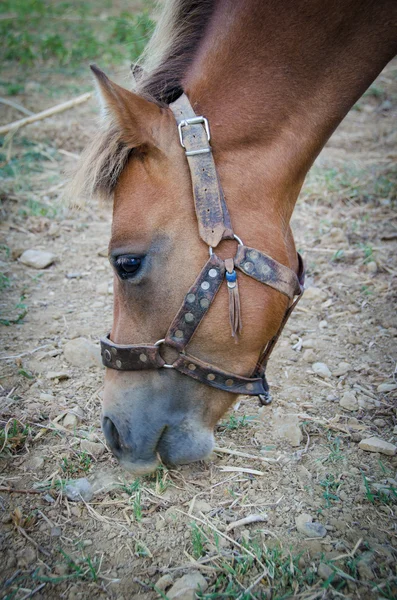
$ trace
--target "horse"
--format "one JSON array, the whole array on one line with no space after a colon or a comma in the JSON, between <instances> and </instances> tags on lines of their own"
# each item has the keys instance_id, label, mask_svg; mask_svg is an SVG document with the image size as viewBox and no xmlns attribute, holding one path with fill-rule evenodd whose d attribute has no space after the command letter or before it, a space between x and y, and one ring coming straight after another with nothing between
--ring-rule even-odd
<instances>
[{"instance_id":1,"label":"horse","mask_svg":"<svg viewBox=\"0 0 397 600\"><path fill-rule=\"evenodd\" d=\"M258 393L268 402L265 368L269 353L301 291L302 268L289 223L299 192L310 166L336 127L397 51L397 3L393 0L333 0L323 3L313 0L169 0L165 5L141 66L135 70L134 92L120 87L93 65L103 116L103 126L82 157L75 177L73 194L110 198L114 202L109 257L114 270L114 310L112 331L101 347L106 368L102 422L107 443L122 465L139 475L153 471L161 461L168 465L186 464L207 457L214 445L214 426L236 399L236 393ZM246 256L252 256L251 269L268 269L267 285L244 268ZM195 327L188 335L188 346L179 343L189 325L188 314ZM203 303L190 312L187 302L197 300L201 289ZM279 288L284 275L292 282L287 293ZM275 286L268 284L274 275Z\"/></svg>"}]
</instances>

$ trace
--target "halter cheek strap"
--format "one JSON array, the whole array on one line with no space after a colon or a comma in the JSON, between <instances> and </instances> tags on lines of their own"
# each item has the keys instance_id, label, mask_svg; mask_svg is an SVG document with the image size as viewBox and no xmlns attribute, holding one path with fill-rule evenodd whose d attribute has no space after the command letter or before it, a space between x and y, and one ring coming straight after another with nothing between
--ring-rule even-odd
<instances>
[{"instance_id":1,"label":"halter cheek strap","mask_svg":"<svg viewBox=\"0 0 397 600\"><path fill-rule=\"evenodd\" d=\"M302 257L298 254L299 267L298 274L260 251L246 246L234 233L211 151L209 126L206 118L196 116L185 94L170 106L177 121L180 141L186 155L191 175L193 195L200 236L209 247L209 259L186 294L183 303L171 324L164 338L154 344L140 345L121 345L113 343L108 336L100 340L103 364L109 368L128 371L149 369L172 368L206 385L234 393L258 396L262 404L268 404L271 400L265 374L266 366L271 353L292 311L301 297L304 289L304 267ZM229 306L232 334L237 338L241 324L240 305L236 269L265 285L271 287L289 298L290 303L277 333L263 348L254 371L250 377L245 377L225 371L188 354L186 348L209 309L218 291L225 280L229 293ZM239 243L235 257L223 260L212 251L222 239L234 239ZM173 347L180 354L171 365L165 363L161 355L162 344Z\"/></svg>"}]
</instances>

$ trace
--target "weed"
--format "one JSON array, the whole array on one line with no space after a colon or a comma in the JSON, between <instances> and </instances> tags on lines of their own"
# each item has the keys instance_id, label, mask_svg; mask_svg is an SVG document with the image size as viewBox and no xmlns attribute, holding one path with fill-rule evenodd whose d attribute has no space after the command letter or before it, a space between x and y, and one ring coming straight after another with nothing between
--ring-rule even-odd
<instances>
[{"instance_id":1,"label":"weed","mask_svg":"<svg viewBox=\"0 0 397 600\"><path fill-rule=\"evenodd\" d=\"M20 453L24 449L31 434L30 428L17 419L11 419L4 425L6 426L0 428L0 455L15 455Z\"/></svg>"},{"instance_id":2,"label":"weed","mask_svg":"<svg viewBox=\"0 0 397 600\"><path fill-rule=\"evenodd\" d=\"M383 504L388 505L397 503L397 490L391 481L387 480L384 484L374 483L372 485L363 472L362 473L363 481L366 492L366 499L372 504Z\"/></svg>"},{"instance_id":3,"label":"weed","mask_svg":"<svg viewBox=\"0 0 397 600\"><path fill-rule=\"evenodd\" d=\"M137 479L132 482L133 483L127 483L125 480L121 485L121 490L131 496L137 491L140 489L140 481L141 480Z\"/></svg>"},{"instance_id":4,"label":"weed","mask_svg":"<svg viewBox=\"0 0 397 600\"><path fill-rule=\"evenodd\" d=\"M140 521L142 520L142 515L141 496L141 492L140 490L136 492L133 503L133 509L135 520L139 522Z\"/></svg>"},{"instance_id":5,"label":"weed","mask_svg":"<svg viewBox=\"0 0 397 600\"><path fill-rule=\"evenodd\" d=\"M10 287L11 283L10 278L4 274L5 273L0 272L0 291L4 291L6 289Z\"/></svg>"},{"instance_id":6,"label":"weed","mask_svg":"<svg viewBox=\"0 0 397 600\"><path fill-rule=\"evenodd\" d=\"M25 205L19 209L18 214L25 219L31 216L42 217L55 218L57 215L57 211L56 207L37 201L33 199L28 199Z\"/></svg>"},{"instance_id":7,"label":"weed","mask_svg":"<svg viewBox=\"0 0 397 600\"><path fill-rule=\"evenodd\" d=\"M323 497L326 502L326 508L332 507L332 502L339 501L339 497L333 492L337 492L340 486L340 482L336 480L333 475L328 474L324 480L320 482L320 486L324 488Z\"/></svg>"},{"instance_id":8,"label":"weed","mask_svg":"<svg viewBox=\"0 0 397 600\"><path fill-rule=\"evenodd\" d=\"M197 559L205 555L205 543L206 537L202 529L198 526L196 522L192 522L191 525L192 549L193 548L192 552L193 556Z\"/></svg>"},{"instance_id":9,"label":"weed","mask_svg":"<svg viewBox=\"0 0 397 600\"><path fill-rule=\"evenodd\" d=\"M36 522L36 516L32 513L26 516L23 515L21 508L17 507L11 514L11 518L14 525L17 529L19 528L28 531L32 529Z\"/></svg>"},{"instance_id":10,"label":"weed","mask_svg":"<svg viewBox=\"0 0 397 600\"><path fill-rule=\"evenodd\" d=\"M321 460L322 463L329 463L333 464L346 460L341 449L341 438L337 436L334 437L331 433L328 432L327 437L328 442L329 446L329 451L328 456Z\"/></svg>"},{"instance_id":11,"label":"weed","mask_svg":"<svg viewBox=\"0 0 397 600\"><path fill-rule=\"evenodd\" d=\"M83 556L80 558L74 558L67 554L64 550L60 549L60 553L66 563L69 573L59 576L44 576L37 572L32 575L33 579L42 582L49 582L55 584L66 580L77 579L85 581L90 581L97 582L100 566L100 560L96 557L92 558L88 556Z\"/></svg>"},{"instance_id":12,"label":"weed","mask_svg":"<svg viewBox=\"0 0 397 600\"><path fill-rule=\"evenodd\" d=\"M247 426L250 419L250 418L245 415L241 417L237 417L233 414L231 414L228 419L229 420L221 422L218 426L218 428L231 430L235 430L241 427Z\"/></svg>"},{"instance_id":13,"label":"weed","mask_svg":"<svg viewBox=\"0 0 397 600\"><path fill-rule=\"evenodd\" d=\"M68 477L72 477L83 474L87 473L90 469L92 465L92 459L89 454L85 451L77 451L70 457L62 457L60 466L63 473Z\"/></svg>"},{"instance_id":14,"label":"weed","mask_svg":"<svg viewBox=\"0 0 397 600\"><path fill-rule=\"evenodd\" d=\"M20 300L15 306L15 310L20 311L15 318L0 318L0 324L1 324L5 326L9 326L13 324L17 324L21 322L26 315L28 311L27 307L24 303L25 296L21 296Z\"/></svg>"}]
</instances>

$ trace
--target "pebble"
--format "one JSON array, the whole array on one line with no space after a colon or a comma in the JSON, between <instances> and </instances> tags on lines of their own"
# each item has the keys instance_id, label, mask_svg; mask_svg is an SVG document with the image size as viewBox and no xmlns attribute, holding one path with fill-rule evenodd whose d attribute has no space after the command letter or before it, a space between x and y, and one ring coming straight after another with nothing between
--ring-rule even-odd
<instances>
[{"instance_id":1,"label":"pebble","mask_svg":"<svg viewBox=\"0 0 397 600\"><path fill-rule=\"evenodd\" d=\"M378 270L378 266L376 262L375 261L371 261L366 264L366 268L369 273L376 274Z\"/></svg>"},{"instance_id":2,"label":"pebble","mask_svg":"<svg viewBox=\"0 0 397 600\"><path fill-rule=\"evenodd\" d=\"M39 397L40 399L41 400L45 402L51 402L55 399L53 395L48 393L41 393Z\"/></svg>"},{"instance_id":3,"label":"pebble","mask_svg":"<svg viewBox=\"0 0 397 600\"><path fill-rule=\"evenodd\" d=\"M84 337L78 337L71 340L66 343L63 350L66 360L74 366L80 367L82 368L96 366L102 367L102 364L100 348Z\"/></svg>"},{"instance_id":4,"label":"pebble","mask_svg":"<svg viewBox=\"0 0 397 600\"><path fill-rule=\"evenodd\" d=\"M275 410L274 413L273 420L274 434L278 437L283 439L289 441L292 446L296 447L300 445L303 436L299 424L299 420L296 414L285 414L279 410Z\"/></svg>"},{"instance_id":5,"label":"pebble","mask_svg":"<svg viewBox=\"0 0 397 600\"><path fill-rule=\"evenodd\" d=\"M306 348L308 349L304 350L302 357L302 360L310 364L315 362L316 358L316 356L314 350L311 348Z\"/></svg>"},{"instance_id":6,"label":"pebble","mask_svg":"<svg viewBox=\"0 0 397 600\"><path fill-rule=\"evenodd\" d=\"M167 593L167 598L170 600L178 599L179 600L196 600L196 591L204 592L208 586L207 582L203 576L198 571L192 571L176 581L172 587Z\"/></svg>"},{"instance_id":7,"label":"pebble","mask_svg":"<svg viewBox=\"0 0 397 600\"><path fill-rule=\"evenodd\" d=\"M66 278L69 279L78 279L84 276L83 275L83 274L79 272L70 272L66 274Z\"/></svg>"},{"instance_id":8,"label":"pebble","mask_svg":"<svg viewBox=\"0 0 397 600\"><path fill-rule=\"evenodd\" d=\"M26 547L17 552L16 559L17 557L17 563L19 567L25 568L36 560L36 553L34 549L29 546Z\"/></svg>"},{"instance_id":9,"label":"pebble","mask_svg":"<svg viewBox=\"0 0 397 600\"><path fill-rule=\"evenodd\" d=\"M326 329L328 326L328 322L325 320L321 320L319 323L319 328L322 329Z\"/></svg>"},{"instance_id":10,"label":"pebble","mask_svg":"<svg viewBox=\"0 0 397 600\"><path fill-rule=\"evenodd\" d=\"M302 347L305 348L312 349L316 348L316 344L317 345L315 340L311 338L307 338L309 339L304 339L302 342Z\"/></svg>"},{"instance_id":11,"label":"pebble","mask_svg":"<svg viewBox=\"0 0 397 600\"><path fill-rule=\"evenodd\" d=\"M344 375L351 371L353 367L350 363L345 362L341 362L336 369L332 372L333 376L335 376L339 377Z\"/></svg>"},{"instance_id":12,"label":"pebble","mask_svg":"<svg viewBox=\"0 0 397 600\"><path fill-rule=\"evenodd\" d=\"M325 563L320 563L318 567L318 568L317 572L320 578L324 580L324 581L328 579L334 574L334 570L331 567Z\"/></svg>"},{"instance_id":13,"label":"pebble","mask_svg":"<svg viewBox=\"0 0 397 600\"><path fill-rule=\"evenodd\" d=\"M331 372L326 364L321 362L316 362L312 364L312 368L313 372L323 378L328 378L332 376Z\"/></svg>"},{"instance_id":14,"label":"pebble","mask_svg":"<svg viewBox=\"0 0 397 600\"><path fill-rule=\"evenodd\" d=\"M69 429L73 429L77 426L79 422L79 418L76 414L72 413L67 413L63 419L62 424L65 428Z\"/></svg>"},{"instance_id":15,"label":"pebble","mask_svg":"<svg viewBox=\"0 0 397 600\"><path fill-rule=\"evenodd\" d=\"M378 452L382 454L392 456L396 455L397 451L397 446L385 441L375 436L374 437L363 439L359 444L359 448L366 451L373 452Z\"/></svg>"},{"instance_id":16,"label":"pebble","mask_svg":"<svg viewBox=\"0 0 397 600\"><path fill-rule=\"evenodd\" d=\"M298 531L307 537L312 538L322 538L326 536L327 532L325 528L321 523L312 521L312 517L310 515L303 513L295 518L296 527Z\"/></svg>"},{"instance_id":17,"label":"pebble","mask_svg":"<svg viewBox=\"0 0 397 600\"><path fill-rule=\"evenodd\" d=\"M46 378L51 380L58 379L59 381L68 379L70 378L70 374L64 371L50 371L46 373Z\"/></svg>"},{"instance_id":18,"label":"pebble","mask_svg":"<svg viewBox=\"0 0 397 600\"><path fill-rule=\"evenodd\" d=\"M205 513L209 513L212 509L212 507L210 504L203 500L196 500L193 509L195 513L197 513L201 512L205 514Z\"/></svg>"},{"instance_id":19,"label":"pebble","mask_svg":"<svg viewBox=\"0 0 397 600\"><path fill-rule=\"evenodd\" d=\"M310 287L308 287L305 291L303 297L306 301L308 300L318 302L322 302L326 300L328 295L324 290L314 286Z\"/></svg>"},{"instance_id":20,"label":"pebble","mask_svg":"<svg viewBox=\"0 0 397 600\"><path fill-rule=\"evenodd\" d=\"M381 384L377 387L377 391L381 393L386 393L392 391L397 390L397 384L395 383L390 383L383 383Z\"/></svg>"},{"instance_id":21,"label":"pebble","mask_svg":"<svg viewBox=\"0 0 397 600\"><path fill-rule=\"evenodd\" d=\"M89 503L93 495L92 487L89 481L85 478L80 478L78 479L69 481L65 488L65 492L68 499L72 501L79 501L84 500Z\"/></svg>"},{"instance_id":22,"label":"pebble","mask_svg":"<svg viewBox=\"0 0 397 600\"><path fill-rule=\"evenodd\" d=\"M45 251L30 249L28 249L20 256L19 261L25 265L37 269L43 269L51 265L56 259L56 255L52 253Z\"/></svg>"},{"instance_id":23,"label":"pebble","mask_svg":"<svg viewBox=\"0 0 397 600\"><path fill-rule=\"evenodd\" d=\"M357 411L359 408L358 400L354 391L346 391L343 395L339 402L339 405L346 410L351 411Z\"/></svg>"},{"instance_id":24,"label":"pebble","mask_svg":"<svg viewBox=\"0 0 397 600\"><path fill-rule=\"evenodd\" d=\"M171 575L169 574L165 574L157 580L156 585L155 583L155 588L163 592L173 585L173 579Z\"/></svg>"},{"instance_id":25,"label":"pebble","mask_svg":"<svg viewBox=\"0 0 397 600\"><path fill-rule=\"evenodd\" d=\"M110 293L109 289L109 285L108 282L104 281L106 282L102 282L96 286L96 293L100 295L106 295Z\"/></svg>"},{"instance_id":26,"label":"pebble","mask_svg":"<svg viewBox=\"0 0 397 600\"><path fill-rule=\"evenodd\" d=\"M80 443L80 447L82 451L85 451L92 455L95 458L100 457L105 452L105 448L103 444L83 439Z\"/></svg>"},{"instance_id":27,"label":"pebble","mask_svg":"<svg viewBox=\"0 0 397 600\"><path fill-rule=\"evenodd\" d=\"M62 535L62 531L61 528L55 526L51 528L50 533L51 537L59 537Z\"/></svg>"}]
</instances>

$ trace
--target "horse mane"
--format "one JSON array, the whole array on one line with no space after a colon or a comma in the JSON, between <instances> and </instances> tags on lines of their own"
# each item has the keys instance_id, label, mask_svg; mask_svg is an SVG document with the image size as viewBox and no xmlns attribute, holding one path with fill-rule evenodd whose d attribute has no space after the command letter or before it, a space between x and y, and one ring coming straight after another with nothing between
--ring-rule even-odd
<instances>
[{"instance_id":1,"label":"horse mane","mask_svg":"<svg viewBox=\"0 0 397 600\"><path fill-rule=\"evenodd\" d=\"M167 105L175 100L183 93L182 80L194 56L213 11L215 0L166 0L153 34L139 62L138 73L135 79L134 92L161 106ZM133 151L122 140L122 130L105 114L99 131L83 153L68 189L68 195L73 198L98 196L105 199L111 197L119 177Z\"/></svg>"}]
</instances>

